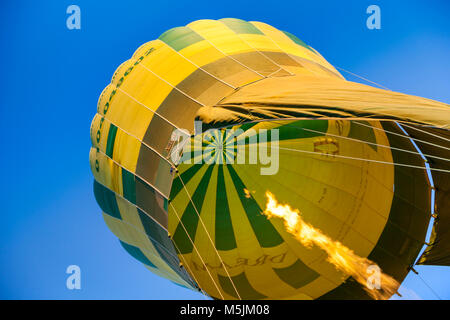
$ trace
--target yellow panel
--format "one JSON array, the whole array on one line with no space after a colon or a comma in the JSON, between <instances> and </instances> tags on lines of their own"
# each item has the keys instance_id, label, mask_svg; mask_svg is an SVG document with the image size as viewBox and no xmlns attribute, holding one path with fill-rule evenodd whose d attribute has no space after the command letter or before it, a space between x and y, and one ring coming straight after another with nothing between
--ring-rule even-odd
<instances>
[{"instance_id":1,"label":"yellow panel","mask_svg":"<svg viewBox=\"0 0 450 320\"><path fill-rule=\"evenodd\" d=\"M136 166L141 146L141 142L134 137L131 136L118 129L115 140L113 154L113 159L119 163L122 166L132 173L136 173Z\"/></svg>"},{"instance_id":2,"label":"yellow panel","mask_svg":"<svg viewBox=\"0 0 450 320\"><path fill-rule=\"evenodd\" d=\"M152 58L144 61L143 65L173 86L175 86L193 72L197 69L197 67L172 48L160 40L157 40L158 46L156 50L152 54Z\"/></svg>"},{"instance_id":3,"label":"yellow panel","mask_svg":"<svg viewBox=\"0 0 450 320\"><path fill-rule=\"evenodd\" d=\"M99 152L94 148L91 148L90 155L90 160L92 171L94 175L95 180L102 184L108 188L117 192L120 192L117 181L119 179L113 175L113 172L118 172L114 163L114 162L103 154ZM100 169L96 170L96 165Z\"/></svg>"},{"instance_id":4,"label":"yellow panel","mask_svg":"<svg viewBox=\"0 0 450 320\"><path fill-rule=\"evenodd\" d=\"M187 26L192 29L201 36L206 39L222 52L228 55L230 55L241 52L250 52L255 50L252 48L241 39L230 29L226 25L219 21L211 20L200 20L192 23Z\"/></svg>"},{"instance_id":5,"label":"yellow panel","mask_svg":"<svg viewBox=\"0 0 450 320\"><path fill-rule=\"evenodd\" d=\"M213 46L208 40L202 40L186 47L182 49L179 53L194 63L199 66L204 66L215 61L226 57L226 55Z\"/></svg>"},{"instance_id":6,"label":"yellow panel","mask_svg":"<svg viewBox=\"0 0 450 320\"><path fill-rule=\"evenodd\" d=\"M259 51L260 51L283 52L278 45L269 39L266 35L254 34L239 34L238 37L251 47Z\"/></svg>"},{"instance_id":7,"label":"yellow panel","mask_svg":"<svg viewBox=\"0 0 450 320\"><path fill-rule=\"evenodd\" d=\"M101 184L120 195L123 195L122 182L122 168L116 164L113 160L107 157L107 156L93 148L91 148L90 155L90 162L92 171L95 179ZM96 169L96 165L98 166L99 170Z\"/></svg>"},{"instance_id":8,"label":"yellow panel","mask_svg":"<svg viewBox=\"0 0 450 320\"><path fill-rule=\"evenodd\" d=\"M117 205L119 209L121 217L122 220L131 225L143 234L145 234L145 230L143 226L137 210L137 207L124 198L116 196L116 199Z\"/></svg>"},{"instance_id":9,"label":"yellow panel","mask_svg":"<svg viewBox=\"0 0 450 320\"><path fill-rule=\"evenodd\" d=\"M271 38L279 47L283 51L289 54L295 55L301 58L304 58L315 62L320 64L329 69L339 74L335 68L330 64L321 56L313 53L309 50L301 46L296 44L285 34L279 30L267 24L260 22L250 22L260 30L267 36Z\"/></svg>"}]
</instances>

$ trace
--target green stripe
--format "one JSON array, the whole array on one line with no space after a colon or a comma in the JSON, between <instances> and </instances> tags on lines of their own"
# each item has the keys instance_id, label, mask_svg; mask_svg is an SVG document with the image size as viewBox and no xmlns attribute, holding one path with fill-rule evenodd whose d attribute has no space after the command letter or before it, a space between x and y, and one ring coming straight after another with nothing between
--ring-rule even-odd
<instances>
[{"instance_id":1,"label":"green stripe","mask_svg":"<svg viewBox=\"0 0 450 320\"><path fill-rule=\"evenodd\" d=\"M150 242L151 242L157 251L160 257L174 272L178 274L184 279L190 283L190 277L185 274L185 270L179 268L179 261L177 257L175 249L171 241L168 236L167 232L152 219L143 211L139 209L137 209L139 217Z\"/></svg>"},{"instance_id":2,"label":"green stripe","mask_svg":"<svg viewBox=\"0 0 450 320\"><path fill-rule=\"evenodd\" d=\"M304 264L301 260L298 260L291 265L291 266L283 268L273 268L273 269L283 282L284 282L296 289L300 288L311 282L320 276L319 274Z\"/></svg>"},{"instance_id":3,"label":"green stripe","mask_svg":"<svg viewBox=\"0 0 450 320\"><path fill-rule=\"evenodd\" d=\"M219 20L232 30L237 34L257 34L264 35L261 31L252 24L246 21L238 19L232 18L225 18Z\"/></svg>"},{"instance_id":4,"label":"green stripe","mask_svg":"<svg viewBox=\"0 0 450 320\"><path fill-rule=\"evenodd\" d=\"M96 200L103 212L109 215L121 220L121 215L116 200L115 193L96 181L94 179L94 195Z\"/></svg>"},{"instance_id":5,"label":"green stripe","mask_svg":"<svg viewBox=\"0 0 450 320\"><path fill-rule=\"evenodd\" d=\"M216 205L215 238L215 245L218 250L229 250L233 249L237 247L232 224L228 202L227 196L224 176L223 169L223 165L219 165L218 168L217 186L216 199Z\"/></svg>"},{"instance_id":6,"label":"green stripe","mask_svg":"<svg viewBox=\"0 0 450 320\"><path fill-rule=\"evenodd\" d=\"M272 130L277 129L279 130L279 141L293 139L302 139L315 137L322 136L326 135L328 128L328 120L309 120L287 121L285 120L277 123L281 125L272 129ZM246 131L250 129L250 128L257 123L248 123L236 128ZM267 141L271 141L271 130L267 130ZM249 144L250 137L245 135L245 144ZM308 131L313 130L315 131Z\"/></svg>"},{"instance_id":7,"label":"green stripe","mask_svg":"<svg viewBox=\"0 0 450 320\"><path fill-rule=\"evenodd\" d=\"M248 189L238 175L231 165L226 165L240 200L242 207L246 213L249 221L261 247L273 247L283 243L283 239L269 220L262 213L262 211L258 204L251 195L247 198L244 192L244 189Z\"/></svg>"},{"instance_id":8,"label":"green stripe","mask_svg":"<svg viewBox=\"0 0 450 320\"><path fill-rule=\"evenodd\" d=\"M122 246L129 254L142 263L154 268L157 268L144 254L139 248L128 244L120 240L119 240Z\"/></svg>"},{"instance_id":9,"label":"green stripe","mask_svg":"<svg viewBox=\"0 0 450 320\"><path fill-rule=\"evenodd\" d=\"M135 178L134 174L122 168L122 178L123 194L124 198L131 202L131 203L136 204L136 189Z\"/></svg>"},{"instance_id":10,"label":"green stripe","mask_svg":"<svg viewBox=\"0 0 450 320\"><path fill-rule=\"evenodd\" d=\"M164 200L163 196L159 193L151 186L146 182L138 177L135 177L136 189L136 205L147 213L159 223L165 227L167 226L168 214L161 206Z\"/></svg>"},{"instance_id":11,"label":"green stripe","mask_svg":"<svg viewBox=\"0 0 450 320\"><path fill-rule=\"evenodd\" d=\"M244 132L248 130L257 124L259 123L257 122L253 122L249 123L245 123L240 126L239 129L242 129Z\"/></svg>"},{"instance_id":12,"label":"green stripe","mask_svg":"<svg viewBox=\"0 0 450 320\"><path fill-rule=\"evenodd\" d=\"M310 138L325 135L328 129L328 120L300 120L298 121L290 122L282 125L278 127L279 131L279 140L298 139ZM305 130L304 129L314 130L320 132L316 132Z\"/></svg>"},{"instance_id":13,"label":"green stripe","mask_svg":"<svg viewBox=\"0 0 450 320\"><path fill-rule=\"evenodd\" d=\"M195 236L201 211L214 166L208 166L208 167L199 184L195 190L190 201L189 202L181 218L181 222L178 224L173 237L173 240L176 244L181 254L191 253L193 249L193 245L192 241L195 241ZM186 228L187 232L185 231L184 228Z\"/></svg>"},{"instance_id":14,"label":"green stripe","mask_svg":"<svg viewBox=\"0 0 450 320\"><path fill-rule=\"evenodd\" d=\"M205 39L188 27L176 27L178 28L173 28L167 31L160 36L159 39L167 44L177 51L179 51L186 47Z\"/></svg>"},{"instance_id":15,"label":"green stripe","mask_svg":"<svg viewBox=\"0 0 450 320\"><path fill-rule=\"evenodd\" d=\"M152 242L156 242L170 250L174 248L170 240L166 231L143 211L137 207L138 214L146 234L151 236L153 238Z\"/></svg>"},{"instance_id":16,"label":"green stripe","mask_svg":"<svg viewBox=\"0 0 450 320\"><path fill-rule=\"evenodd\" d=\"M108 157L112 158L114 148L114 144L117 131L117 127L115 125L111 124L109 130L107 141L106 150L106 152L105 152Z\"/></svg>"},{"instance_id":17,"label":"green stripe","mask_svg":"<svg viewBox=\"0 0 450 320\"><path fill-rule=\"evenodd\" d=\"M218 274L218 278L220 285L225 292L230 295L236 298L236 299L240 298L246 300L253 300L262 299L266 298L266 296L257 291L252 287L245 274L245 272L235 276L233 276L230 278L226 276L222 276ZM239 294L239 297L236 292L236 290Z\"/></svg>"},{"instance_id":18,"label":"green stripe","mask_svg":"<svg viewBox=\"0 0 450 320\"><path fill-rule=\"evenodd\" d=\"M292 34L288 32L284 31L281 31L286 35L295 43L311 51L316 54L312 49L301 40L299 38Z\"/></svg>"},{"instance_id":19,"label":"green stripe","mask_svg":"<svg viewBox=\"0 0 450 320\"><path fill-rule=\"evenodd\" d=\"M202 164L194 164L178 176L173 180L172 187L170 195L170 199L174 199L183 188L183 183L186 184L190 181L195 174L202 168Z\"/></svg>"}]
</instances>

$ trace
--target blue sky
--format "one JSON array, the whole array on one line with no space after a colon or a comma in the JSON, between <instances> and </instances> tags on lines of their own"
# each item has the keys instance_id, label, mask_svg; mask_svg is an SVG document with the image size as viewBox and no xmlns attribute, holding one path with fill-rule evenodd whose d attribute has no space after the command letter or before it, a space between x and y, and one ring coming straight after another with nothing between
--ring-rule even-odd
<instances>
[{"instance_id":1,"label":"blue sky","mask_svg":"<svg viewBox=\"0 0 450 320\"><path fill-rule=\"evenodd\" d=\"M450 36L449 2L444 0L416 1L277 1L134 1L2 1L0 13L1 65L0 130L2 178L1 189L3 207L0 240L0 299L204 299L200 295L175 285L152 274L124 251L118 241L106 227L94 198L88 156L90 146L89 127L96 110L97 97L110 80L115 69L143 43L156 38L166 30L202 18L216 19L226 17L263 21L283 30L291 32L316 49L331 63L382 84L390 89L450 103ZM419 273L441 298L450 299L450 267L418 266ZM414 274L409 274L400 291L405 297L435 299L436 295ZM72 264L80 265L82 274L82 289L69 291L66 287L66 267ZM81 30L67 30L66 25L66 7L76 3L81 9ZM375 3L381 7L381 30L366 29L366 7Z\"/></svg>"}]
</instances>

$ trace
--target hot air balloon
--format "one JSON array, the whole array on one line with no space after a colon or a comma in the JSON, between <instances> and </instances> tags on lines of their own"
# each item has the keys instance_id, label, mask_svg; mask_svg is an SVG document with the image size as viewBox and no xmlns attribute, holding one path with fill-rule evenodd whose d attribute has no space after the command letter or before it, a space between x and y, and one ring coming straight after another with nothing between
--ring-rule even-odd
<instances>
[{"instance_id":1,"label":"hot air balloon","mask_svg":"<svg viewBox=\"0 0 450 320\"><path fill-rule=\"evenodd\" d=\"M449 208L450 110L447 104L348 81L314 49L295 36L266 24L227 18L218 20L200 20L165 32L158 39L144 44L116 70L111 83L102 91L91 127L90 165L94 176L94 193L107 225L129 253L151 271L189 289L198 290L215 299L367 299L372 298L363 287L328 261L326 253L319 248L306 246L293 237L280 219L269 219L263 214L266 204L266 192L270 191L279 201L298 209L304 220L359 256L375 262L383 272L401 283L415 263L450 266L450 213ZM433 216L434 222L432 237L424 253L418 257L425 243L427 228Z\"/></svg>"}]
</instances>

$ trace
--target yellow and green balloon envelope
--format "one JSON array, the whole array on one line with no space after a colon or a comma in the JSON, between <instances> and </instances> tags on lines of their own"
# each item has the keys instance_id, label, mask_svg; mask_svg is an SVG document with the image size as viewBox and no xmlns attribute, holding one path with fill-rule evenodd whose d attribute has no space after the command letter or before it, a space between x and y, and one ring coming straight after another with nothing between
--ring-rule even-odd
<instances>
[{"instance_id":1,"label":"yellow and green balloon envelope","mask_svg":"<svg viewBox=\"0 0 450 320\"><path fill-rule=\"evenodd\" d=\"M262 214L266 205L265 191L273 193L279 201L299 210L304 220L361 256L374 261L387 274L401 282L415 263L437 265L450 265L450 164L450 110L447 104L348 81L315 50L293 35L261 22L249 22L237 19L201 20L165 32L156 40L144 44L116 70L110 84L102 92L91 128L90 164L94 175L94 192L106 223L127 251L153 272L187 288L199 290L216 299L366 299L370 297L362 286L337 270L321 249L305 247L287 231L281 220L269 219ZM419 257L432 214L436 217L430 242L423 255ZM236 161L239 151L246 155L242 161ZM194 146L188 153L182 146Z\"/></svg>"}]
</instances>

